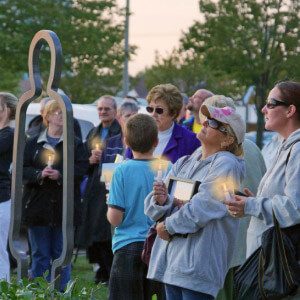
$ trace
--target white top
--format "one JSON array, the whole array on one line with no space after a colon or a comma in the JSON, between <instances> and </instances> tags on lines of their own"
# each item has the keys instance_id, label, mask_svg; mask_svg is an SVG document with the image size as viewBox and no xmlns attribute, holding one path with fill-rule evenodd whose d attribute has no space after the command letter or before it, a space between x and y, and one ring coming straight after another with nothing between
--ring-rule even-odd
<instances>
[{"instance_id":1,"label":"white top","mask_svg":"<svg viewBox=\"0 0 300 300\"><path fill-rule=\"evenodd\" d=\"M159 141L157 146L154 151L153 155L154 157L158 157L162 155L172 135L173 130L174 126L174 122L173 122L171 127L168 129L164 131L158 132L158 139Z\"/></svg>"}]
</instances>

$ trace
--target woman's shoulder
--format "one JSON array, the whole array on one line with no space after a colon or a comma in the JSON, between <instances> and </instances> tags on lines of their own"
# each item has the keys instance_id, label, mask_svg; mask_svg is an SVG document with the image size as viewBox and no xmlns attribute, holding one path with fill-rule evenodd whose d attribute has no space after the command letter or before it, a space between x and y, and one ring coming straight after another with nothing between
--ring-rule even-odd
<instances>
[{"instance_id":1,"label":"woman's shoulder","mask_svg":"<svg viewBox=\"0 0 300 300\"><path fill-rule=\"evenodd\" d=\"M215 160L214 158L215 164L226 166L227 166L230 168L234 167L235 166L243 166L244 164L244 159L243 157L239 157L228 151L221 151L215 154Z\"/></svg>"}]
</instances>

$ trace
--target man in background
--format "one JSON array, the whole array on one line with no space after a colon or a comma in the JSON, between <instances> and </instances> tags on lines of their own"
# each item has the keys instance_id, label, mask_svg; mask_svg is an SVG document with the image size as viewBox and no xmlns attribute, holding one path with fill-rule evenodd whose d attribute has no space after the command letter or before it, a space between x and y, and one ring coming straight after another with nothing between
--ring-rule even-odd
<instances>
[{"instance_id":1,"label":"man in background","mask_svg":"<svg viewBox=\"0 0 300 300\"><path fill-rule=\"evenodd\" d=\"M121 133L121 127L116 119L117 113L117 107L115 99L111 95L106 95L99 98L97 103L97 107L100 123L99 125L91 130L87 136L86 145L89 155L89 162L88 177L85 190L83 196L83 221L79 231L79 238L78 242L79 246L86 248L88 258L90 263L100 267L96 272L95 279L95 283L100 283L107 284L109 279L110 270L113 256L111 246L111 227L106 217L107 210L106 197L106 192L105 183L100 181L103 159L103 152L105 152L108 139Z\"/></svg>"},{"instance_id":2,"label":"man in background","mask_svg":"<svg viewBox=\"0 0 300 300\"><path fill-rule=\"evenodd\" d=\"M199 116L199 111L201 106L206 99L214 95L211 91L204 89L200 89L195 92L193 96L190 97L187 105L187 109L190 110L193 115L193 116L184 122L183 121L183 126L197 134L198 133L199 133L202 127Z\"/></svg>"}]
</instances>

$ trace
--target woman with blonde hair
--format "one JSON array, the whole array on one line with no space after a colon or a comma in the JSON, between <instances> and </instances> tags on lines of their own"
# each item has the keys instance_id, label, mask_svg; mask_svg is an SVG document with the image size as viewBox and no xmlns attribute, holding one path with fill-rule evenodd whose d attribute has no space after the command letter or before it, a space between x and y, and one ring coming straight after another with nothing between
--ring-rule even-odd
<instances>
[{"instance_id":1,"label":"woman with blonde hair","mask_svg":"<svg viewBox=\"0 0 300 300\"><path fill-rule=\"evenodd\" d=\"M49 272L46 280L50 280L50 275L52 262L60 256L63 247L62 230L62 208L63 186L63 141L63 116L62 111L58 102L54 100L50 100L46 105L43 114L43 119L45 126L45 130L38 135L28 139L26 143L24 154L24 167L23 178L26 190L30 192L25 204L24 220L28 228L28 232L32 256L31 277L42 277L47 270ZM74 145L74 226L78 225L80 221L80 182L88 166L88 158L85 148L79 139L75 136ZM67 265L62 268L61 273L61 282L60 289L63 291L70 279L71 266Z\"/></svg>"}]
</instances>

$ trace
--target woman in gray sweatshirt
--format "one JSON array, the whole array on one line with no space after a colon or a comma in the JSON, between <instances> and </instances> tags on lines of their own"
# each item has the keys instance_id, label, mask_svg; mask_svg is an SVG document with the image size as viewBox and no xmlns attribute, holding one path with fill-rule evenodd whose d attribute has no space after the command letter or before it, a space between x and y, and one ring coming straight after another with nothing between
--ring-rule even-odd
<instances>
[{"instance_id":1,"label":"woman in gray sweatshirt","mask_svg":"<svg viewBox=\"0 0 300 300\"><path fill-rule=\"evenodd\" d=\"M224 204L225 194L222 183L230 181L234 182L237 188L240 184L244 175L244 162L242 158L242 144L245 132L245 123L237 113L230 107L219 108L208 105L203 105L200 110L207 118L203 123L203 127L198 136L202 146L191 155L183 157L176 162L169 174L184 179L190 179L201 182L198 192L187 203L183 204L168 193L165 184L156 182L152 191L145 200L145 213L155 221L161 220L157 225L157 236L153 246L149 265L148 278L165 283L166 299L213 299L223 285L224 281L232 256L238 224L238 220L229 215Z\"/></svg>"},{"instance_id":2,"label":"woman in gray sweatshirt","mask_svg":"<svg viewBox=\"0 0 300 300\"><path fill-rule=\"evenodd\" d=\"M273 225L272 211L274 211L276 217L281 227L288 227L300 223L300 184L299 186L300 173L300 82L295 82L287 81L285 82L279 82L270 92L265 105L262 109L265 119L265 129L277 132L281 136L282 140L281 144L275 149L276 155L260 183L256 198L249 190L245 190L249 197L234 196L237 201L228 202L228 211L236 217L251 216L250 223L247 234L247 256L253 253L261 244L261 237L263 232ZM298 293L295 299L299 299L300 291Z\"/></svg>"}]
</instances>

